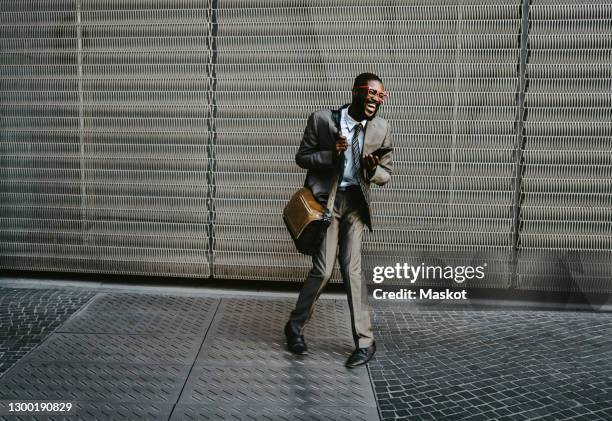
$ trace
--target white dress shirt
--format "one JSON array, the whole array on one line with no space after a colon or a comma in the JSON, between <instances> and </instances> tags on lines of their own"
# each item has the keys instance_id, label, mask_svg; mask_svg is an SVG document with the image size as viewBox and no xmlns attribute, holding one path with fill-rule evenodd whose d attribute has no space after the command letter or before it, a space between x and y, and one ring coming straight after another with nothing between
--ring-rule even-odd
<instances>
[{"instance_id":1,"label":"white dress shirt","mask_svg":"<svg viewBox=\"0 0 612 421\"><path fill-rule=\"evenodd\" d=\"M353 163L352 140L354 135L355 127L359 123L348 114L348 107L346 107L341 110L341 134L347 139L348 145L347 149L344 152L344 166L342 179L340 183L340 187L345 187L353 185L359 185L358 176L354 170ZM367 120L361 121L362 129L358 136L360 155L361 157L363 149Z\"/></svg>"}]
</instances>

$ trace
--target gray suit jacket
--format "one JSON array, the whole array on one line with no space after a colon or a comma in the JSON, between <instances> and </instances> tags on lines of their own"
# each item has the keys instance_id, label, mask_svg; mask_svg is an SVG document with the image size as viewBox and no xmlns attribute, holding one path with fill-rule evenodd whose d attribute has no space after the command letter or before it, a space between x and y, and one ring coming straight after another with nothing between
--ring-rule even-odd
<instances>
[{"instance_id":1,"label":"gray suit jacket","mask_svg":"<svg viewBox=\"0 0 612 421\"><path fill-rule=\"evenodd\" d=\"M342 160L335 159L335 147L337 139L340 135L340 109L338 110L321 110L310 115L304 133L300 146L295 158L297 164L301 167L308 170L305 183L312 191L314 195L322 204L326 204L334 172L339 172L342 167ZM370 182L384 186L390 179L392 168L392 151L382 157L379 164L373 174L366 174L366 170L362 168L359 177L360 184L365 203L364 223L372 230L372 220L370 208ZM380 117L376 117L367 123L365 131L365 139L362 153L363 157L382 147L392 147L390 128L388 122Z\"/></svg>"}]
</instances>

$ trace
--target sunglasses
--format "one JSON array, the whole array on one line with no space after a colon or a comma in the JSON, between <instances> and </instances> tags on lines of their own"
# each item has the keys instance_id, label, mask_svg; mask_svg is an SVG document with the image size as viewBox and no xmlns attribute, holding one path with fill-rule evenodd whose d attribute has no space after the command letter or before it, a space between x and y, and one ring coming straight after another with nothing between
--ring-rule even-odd
<instances>
[{"instance_id":1,"label":"sunglasses","mask_svg":"<svg viewBox=\"0 0 612 421\"><path fill-rule=\"evenodd\" d=\"M354 86L353 89L366 89L369 97L377 99L381 102L384 102L389 96L389 92L387 91L380 91L373 89L369 88L371 87L367 85L362 85L358 86Z\"/></svg>"}]
</instances>

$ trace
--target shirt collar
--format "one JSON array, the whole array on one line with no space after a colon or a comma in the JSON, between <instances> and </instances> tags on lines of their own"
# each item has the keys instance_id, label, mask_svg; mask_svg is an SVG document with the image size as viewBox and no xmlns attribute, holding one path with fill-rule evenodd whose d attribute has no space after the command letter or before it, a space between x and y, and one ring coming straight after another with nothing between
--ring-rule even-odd
<instances>
[{"instance_id":1,"label":"shirt collar","mask_svg":"<svg viewBox=\"0 0 612 421\"><path fill-rule=\"evenodd\" d=\"M355 125L360 124L356 120L351 117L348 112L348 107L346 107L342 109L343 120L345 124L349 131L353 130ZM368 121L365 119L360 122L362 126L364 129Z\"/></svg>"}]
</instances>

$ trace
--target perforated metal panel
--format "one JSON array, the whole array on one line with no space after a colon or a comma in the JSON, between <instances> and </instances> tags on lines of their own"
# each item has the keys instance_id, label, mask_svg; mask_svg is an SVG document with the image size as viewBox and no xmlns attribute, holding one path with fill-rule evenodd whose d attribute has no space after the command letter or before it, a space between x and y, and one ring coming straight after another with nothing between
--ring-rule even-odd
<instances>
[{"instance_id":1,"label":"perforated metal panel","mask_svg":"<svg viewBox=\"0 0 612 421\"><path fill-rule=\"evenodd\" d=\"M75 12L76 2L72 0L34 3L8 0L3 2L0 17L1 27L0 104L0 145L1 151L0 186L2 265L36 269L78 266L80 254L73 245L81 244L83 226L81 220L80 149L78 57L76 53L79 39Z\"/></svg>"},{"instance_id":2,"label":"perforated metal panel","mask_svg":"<svg viewBox=\"0 0 612 421\"><path fill-rule=\"evenodd\" d=\"M9 0L2 5L2 106L3 110L2 141L2 266L11 268L113 273L200 276L209 276L208 200L208 164L209 124L210 8L207 2L183 1L114 1L82 0L25 2Z\"/></svg>"},{"instance_id":3,"label":"perforated metal panel","mask_svg":"<svg viewBox=\"0 0 612 421\"><path fill-rule=\"evenodd\" d=\"M525 289L597 291L603 292L612 290L612 134L612 5L608 2L588 2L537 0L531 4L531 26L529 34L528 88L526 94L526 114L525 127L522 220L520 239L521 254L518 270L519 287Z\"/></svg>"},{"instance_id":4,"label":"perforated metal panel","mask_svg":"<svg viewBox=\"0 0 612 421\"><path fill-rule=\"evenodd\" d=\"M279 216L285 202L305 177L293 161L309 113L321 108L335 108L349 101L352 79L363 70L380 74L391 96L380 111L394 132L395 168L390 185L372 191L375 233L365 235L364 268L399 262L420 265L421 252L466 264L465 255L488 262L487 277L469 286L507 287L514 281L518 288L603 291L611 290L611 172L610 61L612 4L553 0L509 3L500 0L444 1L349 0L332 4L326 1L236 0L44 0L33 2L6 0L0 13L1 30L0 223L0 268L302 281L311 262L296 252Z\"/></svg>"},{"instance_id":5,"label":"perforated metal panel","mask_svg":"<svg viewBox=\"0 0 612 421\"><path fill-rule=\"evenodd\" d=\"M294 158L309 113L320 108L335 108L350 101L350 88L356 75L367 70L379 74L392 94L379 113L390 122L396 148L393 181L383 189L376 189L373 196L374 234L366 237L365 267L381 264L382 258L394 262L410 262L415 250L487 252L508 259L512 245L513 157L518 51L517 35L520 31L520 9L505 2L437 2L347 1L331 5L327 2L219 1L217 42L216 91L217 106L215 159L217 163L216 171L214 272L216 276L274 279L303 279L310 260L297 254L278 214L290 194L303 183L304 173L296 170ZM508 284L508 267L503 265L486 279L494 287Z\"/></svg>"}]
</instances>

